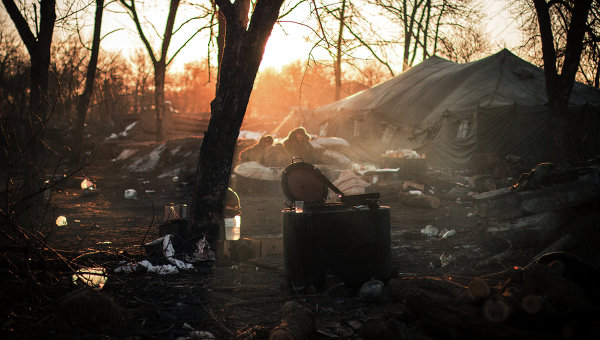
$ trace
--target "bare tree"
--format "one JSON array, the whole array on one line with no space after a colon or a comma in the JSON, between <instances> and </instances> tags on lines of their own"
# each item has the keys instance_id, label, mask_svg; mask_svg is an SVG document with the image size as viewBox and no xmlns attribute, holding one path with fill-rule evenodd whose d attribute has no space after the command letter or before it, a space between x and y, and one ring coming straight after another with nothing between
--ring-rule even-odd
<instances>
[{"instance_id":1,"label":"bare tree","mask_svg":"<svg viewBox=\"0 0 600 340\"><path fill-rule=\"evenodd\" d=\"M375 4L381 8L384 14L401 27L401 34L403 38L401 42L403 53L403 70L410 68L415 62L420 54L424 59L441 52L448 52L448 47L460 39L465 40L467 45L471 42L485 39L479 30L475 29L480 20L479 10L472 0L374 0ZM453 51L445 56L452 57L457 54ZM445 45L443 49L440 49L440 45ZM485 45L478 44L477 48Z\"/></svg>"},{"instance_id":2,"label":"bare tree","mask_svg":"<svg viewBox=\"0 0 600 340\"><path fill-rule=\"evenodd\" d=\"M585 33L583 37L583 47L578 72L576 76L576 80L587 83L588 85L598 87L600 83L600 1L594 0L592 3L585 27ZM529 0L520 0L511 3L511 8L519 23L524 36L523 44L519 47L520 53L526 55L534 63L540 66L544 65L544 58L538 18L534 2ZM567 1L563 2L548 2L548 9L556 57L556 66L558 70L562 67L566 55L567 37L570 26L571 15L575 1Z\"/></svg>"},{"instance_id":3,"label":"bare tree","mask_svg":"<svg viewBox=\"0 0 600 340\"><path fill-rule=\"evenodd\" d=\"M342 0L338 2L322 1L318 2L312 1L312 14L317 23L314 32L316 36L316 46L325 50L329 55L333 63L335 87L334 100L340 100L342 91L343 65L348 66L361 74L363 65L361 55L369 54L379 63L386 67L392 77L394 73L382 49L389 45L389 41L382 40L376 29L364 13L365 6L371 6L366 2L359 0ZM313 59L312 52L309 59ZM325 63L322 59L318 62Z\"/></svg>"},{"instance_id":4,"label":"bare tree","mask_svg":"<svg viewBox=\"0 0 600 340\"><path fill-rule=\"evenodd\" d=\"M31 113L31 123L36 122L42 123L47 119L47 108L48 72L50 61L50 55L52 40L56 18L55 7L55 0L40 0L39 14L35 2L32 9L34 16L33 23L28 22L26 15L20 11L14 0L2 0L5 8L14 24L30 55L31 69L31 82L30 105L29 110ZM30 28L30 24L34 24L34 29Z\"/></svg>"},{"instance_id":5,"label":"bare tree","mask_svg":"<svg viewBox=\"0 0 600 340\"><path fill-rule=\"evenodd\" d=\"M211 116L209 126L202 143L197 169L196 179L192 202L192 218L191 231L195 234L206 234L209 240L224 238L223 219L224 202L229 182L235 146L265 47L278 16L283 0L257 0L249 22L248 17L250 0L237 0L232 3L227 0L215 0L225 19L226 25L226 36L215 99L211 102Z\"/></svg>"},{"instance_id":6,"label":"bare tree","mask_svg":"<svg viewBox=\"0 0 600 340\"><path fill-rule=\"evenodd\" d=\"M125 1L127 0L120 0L121 4L126 8L130 16L134 22L139 35L154 66L155 98L156 122L156 141L162 140L162 123L165 115L164 98L164 92L166 69L175 56L168 59L167 54L173 34L176 14L179 6L180 0L171 0L164 33L162 38L162 42L159 56L157 57L143 29L135 4L135 0Z\"/></svg>"},{"instance_id":7,"label":"bare tree","mask_svg":"<svg viewBox=\"0 0 600 340\"><path fill-rule=\"evenodd\" d=\"M152 62L154 68L155 100L156 122L156 141L163 139L162 123L165 115L165 85L166 69L178 54L199 32L210 27L210 25L206 25L202 26L197 30L169 57L168 52L173 35L180 31L182 27L196 19L204 19L210 15L206 13L187 19L177 27L175 27L175 19L180 4L180 0L170 0L170 4L165 29L161 38L161 47L159 55L156 55L147 34L144 31L136 6L135 0L120 0L120 2L127 11L134 23L144 46Z\"/></svg>"},{"instance_id":8,"label":"bare tree","mask_svg":"<svg viewBox=\"0 0 600 340\"><path fill-rule=\"evenodd\" d=\"M554 137L547 144L548 155L557 155L550 150L561 150L565 129L568 104L571 93L579 67L588 17L593 0L581 0L568 3L542 0L533 0L538 19L544 64L544 69L546 84L546 91L549 103L553 110L553 116L550 122L550 132L546 135ZM561 70L559 74L557 63L558 58L553 29L553 23L550 9L555 5L562 19L569 23L565 38L564 54Z\"/></svg>"},{"instance_id":9,"label":"bare tree","mask_svg":"<svg viewBox=\"0 0 600 340\"><path fill-rule=\"evenodd\" d=\"M133 93L134 107L134 113L137 114L145 110L150 101L151 103L149 87L151 81L152 67L145 56L144 51L137 49L130 59L135 69L135 88Z\"/></svg>"},{"instance_id":10,"label":"bare tree","mask_svg":"<svg viewBox=\"0 0 600 340\"><path fill-rule=\"evenodd\" d=\"M20 39L17 34L7 23L0 21L0 118L13 120L18 118L27 104L28 83L27 79L29 76L26 53L20 44Z\"/></svg>"},{"instance_id":11,"label":"bare tree","mask_svg":"<svg viewBox=\"0 0 600 340\"><path fill-rule=\"evenodd\" d=\"M104 7L104 0L96 0L96 8L94 20L94 27L91 51L90 58L87 69L85 84L83 91L78 98L76 109L77 114L76 119L74 135L73 146L74 161L79 162L81 158L85 120L91 97L93 93L99 53L100 48L101 32L102 19Z\"/></svg>"},{"instance_id":12,"label":"bare tree","mask_svg":"<svg viewBox=\"0 0 600 340\"><path fill-rule=\"evenodd\" d=\"M26 197L39 193L40 179L43 174L46 161L44 135L45 127L48 117L48 79L52 38L56 19L55 6L55 0L40 0L39 12L36 2L31 7L21 3L22 12L13 0L1 0L16 28L29 54L30 64L30 79L29 106L22 116L21 121L13 129L17 145L11 152L20 154L21 159L20 166L23 170L24 184L22 194ZM34 18L27 17L33 13Z\"/></svg>"},{"instance_id":13,"label":"bare tree","mask_svg":"<svg viewBox=\"0 0 600 340\"><path fill-rule=\"evenodd\" d=\"M468 25L454 32L454 34L447 36L443 36L439 38L439 44L438 54L450 60L461 63L469 62L485 56L490 50L490 43L482 29L476 25Z\"/></svg>"}]
</instances>

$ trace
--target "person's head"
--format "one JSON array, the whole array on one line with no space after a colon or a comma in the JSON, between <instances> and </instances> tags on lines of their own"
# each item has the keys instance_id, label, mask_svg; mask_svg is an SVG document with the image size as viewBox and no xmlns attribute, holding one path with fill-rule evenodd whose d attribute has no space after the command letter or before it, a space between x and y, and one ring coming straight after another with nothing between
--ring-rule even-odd
<instances>
[{"instance_id":1,"label":"person's head","mask_svg":"<svg viewBox=\"0 0 600 340\"><path fill-rule=\"evenodd\" d=\"M298 141L307 140L311 139L310 138L308 134L304 128L302 126L291 131L288 138L291 139Z\"/></svg>"},{"instance_id":2,"label":"person's head","mask_svg":"<svg viewBox=\"0 0 600 340\"><path fill-rule=\"evenodd\" d=\"M271 146L273 143L273 137L269 135L267 135L262 137L261 137L259 141L259 144L265 147Z\"/></svg>"}]
</instances>

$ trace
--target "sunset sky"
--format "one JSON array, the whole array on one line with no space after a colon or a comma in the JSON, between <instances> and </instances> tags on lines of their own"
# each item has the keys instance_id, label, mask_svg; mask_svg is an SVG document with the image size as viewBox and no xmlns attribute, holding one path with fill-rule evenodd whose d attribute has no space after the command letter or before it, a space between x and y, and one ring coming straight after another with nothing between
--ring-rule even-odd
<instances>
[{"instance_id":1,"label":"sunset sky","mask_svg":"<svg viewBox=\"0 0 600 340\"><path fill-rule=\"evenodd\" d=\"M267 45L261 68L272 67L278 68L296 60L306 60L312 45L305 38L311 33L308 28L292 21L310 25L306 18L309 10L296 10L296 16L285 18L283 23L277 24ZM504 47L511 48L517 45L520 38L520 33L508 9L506 0L480 0L482 7L487 17L485 24L494 52ZM103 34L121 28L118 32L113 33L106 37L102 44L103 48L112 51L121 51L125 53L130 53L137 48L142 48L140 40L129 17L125 14L118 4L114 3L109 6L103 24ZM184 64L188 62L205 58L207 49L207 34L201 33L196 36L180 53L174 61L170 69L174 71L181 70ZM158 32L163 32L168 8L164 6L139 7L140 13L146 13L148 20L154 24ZM171 55L192 33L197 25L192 24L186 27L174 37L169 51ZM193 13L189 8L181 12L181 7L177 17L180 22ZM90 26L93 24L93 19L86 23ZM400 69L399 62L396 68ZM149 36L152 31L148 30ZM160 46L156 43L156 47Z\"/></svg>"}]
</instances>

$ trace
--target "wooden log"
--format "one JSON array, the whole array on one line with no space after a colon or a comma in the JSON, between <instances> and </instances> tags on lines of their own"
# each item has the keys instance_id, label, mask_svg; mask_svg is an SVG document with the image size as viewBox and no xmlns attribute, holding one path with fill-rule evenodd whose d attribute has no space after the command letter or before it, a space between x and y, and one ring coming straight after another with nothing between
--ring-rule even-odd
<instances>
[{"instance_id":1,"label":"wooden log","mask_svg":"<svg viewBox=\"0 0 600 340\"><path fill-rule=\"evenodd\" d=\"M521 308L527 313L532 314L537 314L541 312L545 309L546 301L544 297L539 295L532 294L525 296L522 300L521 304Z\"/></svg>"},{"instance_id":2,"label":"wooden log","mask_svg":"<svg viewBox=\"0 0 600 340\"><path fill-rule=\"evenodd\" d=\"M593 200L597 197L599 189L593 183L591 179L586 179L550 186L537 190L528 190L520 192L513 192L508 188L503 188L479 194L473 196L474 202L478 216L483 217L492 217L502 219L509 219L549 211L558 210L582 204Z\"/></svg>"},{"instance_id":3,"label":"wooden log","mask_svg":"<svg viewBox=\"0 0 600 340\"><path fill-rule=\"evenodd\" d=\"M548 339L547 334L540 334L524 328L517 328L505 323L492 322L488 320L480 315L480 308L467 304L461 304L457 305L455 300L442 298L438 295L432 295L420 290L418 294L407 295L406 304L412 312L421 317L422 324L427 325L427 331L433 333L433 338L448 338L448 334L455 334L453 338L462 339L468 339L472 338L483 339Z\"/></svg>"},{"instance_id":4,"label":"wooden log","mask_svg":"<svg viewBox=\"0 0 600 340\"><path fill-rule=\"evenodd\" d=\"M486 319L492 322L501 323L505 321L509 318L511 314L513 309L509 302L506 301L503 297L499 296L495 296L486 300L483 305L483 314Z\"/></svg>"},{"instance_id":5,"label":"wooden log","mask_svg":"<svg viewBox=\"0 0 600 340\"><path fill-rule=\"evenodd\" d=\"M287 301L282 308L282 319L279 325L272 330L269 337L270 340L300 340L312 338L316 332L316 325L313 314L307 306L297 301Z\"/></svg>"},{"instance_id":6,"label":"wooden log","mask_svg":"<svg viewBox=\"0 0 600 340\"><path fill-rule=\"evenodd\" d=\"M434 196L418 195L414 195L403 193L399 193L398 198L400 202L408 206L422 208L436 209L440 207L441 204L440 199Z\"/></svg>"},{"instance_id":7,"label":"wooden log","mask_svg":"<svg viewBox=\"0 0 600 340\"><path fill-rule=\"evenodd\" d=\"M490 294L490 288L485 280L481 278L474 278L469 284L467 289L469 296L472 301L481 301L488 298Z\"/></svg>"},{"instance_id":8,"label":"wooden log","mask_svg":"<svg viewBox=\"0 0 600 340\"><path fill-rule=\"evenodd\" d=\"M526 288L533 294L539 294L547 297L549 301L559 313L565 313L586 310L591 307L591 301L580 284L565 278L558 274L556 266L552 267L539 263L532 263L523 269L523 280Z\"/></svg>"}]
</instances>

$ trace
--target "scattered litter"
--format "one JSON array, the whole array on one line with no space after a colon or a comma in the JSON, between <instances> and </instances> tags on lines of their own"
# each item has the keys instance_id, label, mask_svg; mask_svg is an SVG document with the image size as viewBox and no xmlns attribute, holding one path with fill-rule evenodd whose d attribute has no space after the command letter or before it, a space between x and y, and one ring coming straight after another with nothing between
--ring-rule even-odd
<instances>
[{"instance_id":1,"label":"scattered litter","mask_svg":"<svg viewBox=\"0 0 600 340\"><path fill-rule=\"evenodd\" d=\"M114 269L114 272L117 273L124 273L129 274L127 273L135 272L138 268L139 265L136 263L121 261L120 264L120 266Z\"/></svg>"},{"instance_id":2,"label":"scattered litter","mask_svg":"<svg viewBox=\"0 0 600 340\"><path fill-rule=\"evenodd\" d=\"M80 220L76 219L75 218L74 222L78 223L82 222Z\"/></svg>"},{"instance_id":3,"label":"scattered litter","mask_svg":"<svg viewBox=\"0 0 600 340\"><path fill-rule=\"evenodd\" d=\"M421 233L429 237L437 236L439 232L438 228L435 227L431 225L427 225L424 229L421 229Z\"/></svg>"},{"instance_id":4,"label":"scattered litter","mask_svg":"<svg viewBox=\"0 0 600 340\"><path fill-rule=\"evenodd\" d=\"M350 168L352 171L360 173L361 175L365 173L367 171L373 171L377 170L378 167L376 165L367 163L366 164L352 163L350 167Z\"/></svg>"},{"instance_id":5,"label":"scattered litter","mask_svg":"<svg viewBox=\"0 0 600 340\"><path fill-rule=\"evenodd\" d=\"M470 211L467 215L467 217L472 217L475 215L471 212Z\"/></svg>"},{"instance_id":6,"label":"scattered litter","mask_svg":"<svg viewBox=\"0 0 600 340\"><path fill-rule=\"evenodd\" d=\"M139 265L147 269L147 271L151 273L155 273L160 275L175 274L179 272L177 267L172 265L159 265L155 266L150 263L149 261L145 260L140 262L139 261Z\"/></svg>"},{"instance_id":7,"label":"scattered litter","mask_svg":"<svg viewBox=\"0 0 600 340\"><path fill-rule=\"evenodd\" d=\"M172 179L173 183L178 183L180 180L178 176L173 176Z\"/></svg>"},{"instance_id":8,"label":"scattered litter","mask_svg":"<svg viewBox=\"0 0 600 340\"><path fill-rule=\"evenodd\" d=\"M409 194L414 195L420 196L423 195L423 192L419 190L411 190L410 189Z\"/></svg>"},{"instance_id":9,"label":"scattered litter","mask_svg":"<svg viewBox=\"0 0 600 340\"><path fill-rule=\"evenodd\" d=\"M80 284L82 283L88 286L98 290L102 289L106 282L107 276L104 268L100 267L91 267L89 268L82 268L78 270L73 274L72 279L74 284Z\"/></svg>"},{"instance_id":10,"label":"scattered litter","mask_svg":"<svg viewBox=\"0 0 600 340\"><path fill-rule=\"evenodd\" d=\"M455 262L455 257L452 255L446 255L443 253L440 257L441 267L444 267L450 264Z\"/></svg>"},{"instance_id":11,"label":"scattered litter","mask_svg":"<svg viewBox=\"0 0 600 340\"><path fill-rule=\"evenodd\" d=\"M154 149L148 154L135 160L134 162L127 167L130 170L136 172L146 172L154 170L160 161L162 152L166 149L166 144L161 144Z\"/></svg>"},{"instance_id":12,"label":"scattered litter","mask_svg":"<svg viewBox=\"0 0 600 340\"><path fill-rule=\"evenodd\" d=\"M172 244L171 240L172 234L168 234L163 237L162 246L163 252L165 256L170 263L174 265L178 268L188 270L194 267L191 263L186 263L173 257L175 255L175 251Z\"/></svg>"},{"instance_id":13,"label":"scattered litter","mask_svg":"<svg viewBox=\"0 0 600 340\"><path fill-rule=\"evenodd\" d=\"M190 215L190 207L186 204L176 204L172 203L169 205L164 206L164 223L174 220L188 220Z\"/></svg>"},{"instance_id":14,"label":"scattered litter","mask_svg":"<svg viewBox=\"0 0 600 340\"><path fill-rule=\"evenodd\" d=\"M198 241L195 251L191 257L186 256L186 261L194 263L196 262L215 261L215 253L210 248L210 246L205 237L204 237Z\"/></svg>"},{"instance_id":15,"label":"scattered litter","mask_svg":"<svg viewBox=\"0 0 600 340\"><path fill-rule=\"evenodd\" d=\"M212 333L205 331L190 331L189 336L183 337L179 337L175 339L177 340L209 340L216 339L216 338Z\"/></svg>"},{"instance_id":16,"label":"scattered litter","mask_svg":"<svg viewBox=\"0 0 600 340\"><path fill-rule=\"evenodd\" d=\"M95 184L88 179L86 178L81 182L80 186L82 190L85 190L89 188L95 187Z\"/></svg>"},{"instance_id":17,"label":"scattered litter","mask_svg":"<svg viewBox=\"0 0 600 340\"><path fill-rule=\"evenodd\" d=\"M57 217L56 221L56 225L60 227L61 226L67 226L67 219L66 217L61 215L62 216Z\"/></svg>"},{"instance_id":18,"label":"scattered litter","mask_svg":"<svg viewBox=\"0 0 600 340\"><path fill-rule=\"evenodd\" d=\"M137 193L135 189L126 189L124 193L124 198L127 199L136 199L137 197Z\"/></svg>"},{"instance_id":19,"label":"scattered litter","mask_svg":"<svg viewBox=\"0 0 600 340\"><path fill-rule=\"evenodd\" d=\"M445 232L440 236L443 238L448 238L454 236L456 234L456 230L455 229L451 229Z\"/></svg>"},{"instance_id":20,"label":"scattered litter","mask_svg":"<svg viewBox=\"0 0 600 340\"><path fill-rule=\"evenodd\" d=\"M139 150L131 149L126 149L122 151L121 152L116 158L115 158L110 161L114 162L128 159L128 158L137 152Z\"/></svg>"},{"instance_id":21,"label":"scattered litter","mask_svg":"<svg viewBox=\"0 0 600 340\"><path fill-rule=\"evenodd\" d=\"M144 260L137 263L124 263L124 260L120 266L114 269L114 273L129 273L137 271L144 267L148 272L160 274L162 275L178 273L177 267L170 265L160 265L154 266L148 260Z\"/></svg>"},{"instance_id":22,"label":"scattered litter","mask_svg":"<svg viewBox=\"0 0 600 340\"><path fill-rule=\"evenodd\" d=\"M370 302L376 302L381 300L383 295L384 289L384 283L379 280L373 279L366 282L361 286L359 293L359 299L363 301Z\"/></svg>"},{"instance_id":23,"label":"scattered litter","mask_svg":"<svg viewBox=\"0 0 600 340\"><path fill-rule=\"evenodd\" d=\"M191 257L184 253L185 262L174 257L176 253L173 244L174 235L168 234L163 237L145 244L146 252L152 254L162 254L170 264L158 265L154 265L147 260L144 260L136 263L121 261L120 265L114 269L114 273L129 273L144 269L152 273L156 273L162 275L178 273L180 269L185 270L193 269L193 262L209 261L213 261L215 257L214 253L210 248L205 238L201 239L197 244L197 248Z\"/></svg>"}]
</instances>

